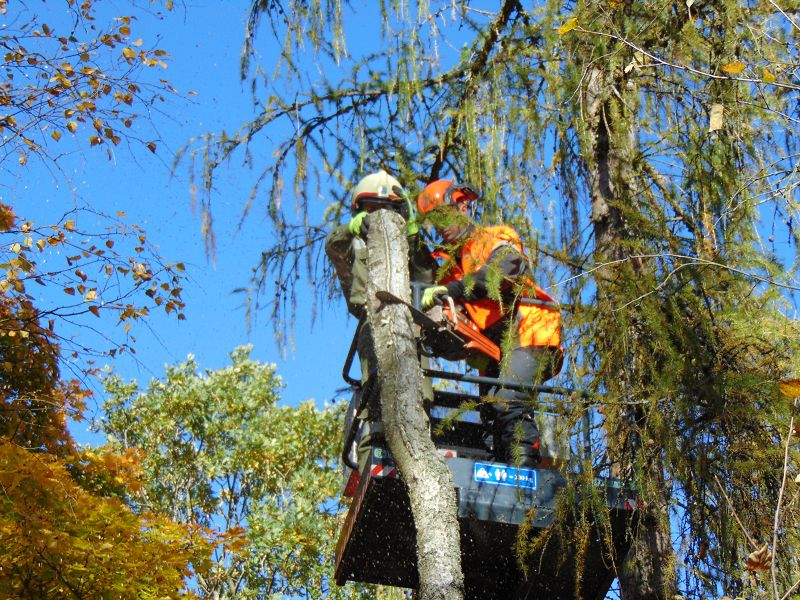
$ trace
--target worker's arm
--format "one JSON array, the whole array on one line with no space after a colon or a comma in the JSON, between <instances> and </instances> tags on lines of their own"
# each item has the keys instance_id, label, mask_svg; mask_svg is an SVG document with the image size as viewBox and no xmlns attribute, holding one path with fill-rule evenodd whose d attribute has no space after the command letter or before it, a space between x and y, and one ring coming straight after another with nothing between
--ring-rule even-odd
<instances>
[{"instance_id":1,"label":"worker's arm","mask_svg":"<svg viewBox=\"0 0 800 600\"><path fill-rule=\"evenodd\" d=\"M409 252L409 263L411 279L415 281L429 284L435 282L438 268L438 264L432 254L430 249L424 242L418 232L408 236Z\"/></svg>"},{"instance_id":2,"label":"worker's arm","mask_svg":"<svg viewBox=\"0 0 800 600\"><path fill-rule=\"evenodd\" d=\"M330 233L326 239L325 244L325 253L333 266L339 280L342 288L346 295L349 290L351 283L352 275L351 271L354 259L352 247L352 241L353 237L348 230L348 225L344 224L339 226Z\"/></svg>"},{"instance_id":3,"label":"worker's arm","mask_svg":"<svg viewBox=\"0 0 800 600\"><path fill-rule=\"evenodd\" d=\"M345 223L339 226L327 236L325 247L325 251L334 268L350 313L359 318L363 313L366 296L366 246L362 240L353 236L349 229L349 224Z\"/></svg>"},{"instance_id":4,"label":"worker's arm","mask_svg":"<svg viewBox=\"0 0 800 600\"><path fill-rule=\"evenodd\" d=\"M469 301L479 300L489 296L488 280L493 271L500 280L500 291L501 295L511 292L515 281L519 278L530 273L529 263L525 256L510 245L502 245L492 252L486 265L463 279L456 280L446 284L448 295L455 299L462 298Z\"/></svg>"}]
</instances>

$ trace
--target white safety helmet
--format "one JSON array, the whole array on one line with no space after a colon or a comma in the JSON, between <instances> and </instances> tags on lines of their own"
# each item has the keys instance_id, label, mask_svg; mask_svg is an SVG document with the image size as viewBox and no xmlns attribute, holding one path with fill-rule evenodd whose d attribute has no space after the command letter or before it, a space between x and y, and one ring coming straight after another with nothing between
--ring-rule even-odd
<instances>
[{"instance_id":1,"label":"white safety helmet","mask_svg":"<svg viewBox=\"0 0 800 600\"><path fill-rule=\"evenodd\" d=\"M402 190L402 187L397 179L390 175L385 170L380 170L361 179L351 193L351 208L355 211L359 210L361 201L368 199L372 199L382 201L390 201L405 202L403 198L397 192Z\"/></svg>"}]
</instances>

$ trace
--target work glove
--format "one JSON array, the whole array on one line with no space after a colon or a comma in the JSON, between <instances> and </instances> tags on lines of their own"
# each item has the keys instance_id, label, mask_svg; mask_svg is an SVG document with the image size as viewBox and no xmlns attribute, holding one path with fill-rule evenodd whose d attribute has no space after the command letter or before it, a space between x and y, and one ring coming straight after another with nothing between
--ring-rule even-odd
<instances>
[{"instance_id":1,"label":"work glove","mask_svg":"<svg viewBox=\"0 0 800 600\"><path fill-rule=\"evenodd\" d=\"M365 218L369 213L362 211L353 216L348 225L348 229L351 235L355 237L360 237L365 238L368 232L369 222ZM412 215L406 223L406 232L409 237L418 233L420 229L415 215Z\"/></svg>"},{"instance_id":2,"label":"work glove","mask_svg":"<svg viewBox=\"0 0 800 600\"><path fill-rule=\"evenodd\" d=\"M368 214L366 211L361 211L352 217L348 225L348 230L352 236L357 237L362 234L366 235L366 230L368 226L363 223L364 219Z\"/></svg>"},{"instance_id":3,"label":"work glove","mask_svg":"<svg viewBox=\"0 0 800 600\"><path fill-rule=\"evenodd\" d=\"M448 288L445 286L433 286L425 289L422 296L421 303L423 309L428 309L438 302L440 296L446 296L448 293Z\"/></svg>"},{"instance_id":4,"label":"work glove","mask_svg":"<svg viewBox=\"0 0 800 600\"><path fill-rule=\"evenodd\" d=\"M418 233L420 228L418 223L416 219L416 215L412 213L406 223L406 232L409 237Z\"/></svg>"},{"instance_id":5,"label":"work glove","mask_svg":"<svg viewBox=\"0 0 800 600\"><path fill-rule=\"evenodd\" d=\"M416 211L414 210L414 206L409 196L403 189L399 189L404 200L406 202L408 215L406 222L406 232L409 237L418 233L420 228L416 218ZM397 186L395 186L394 191L398 192Z\"/></svg>"}]
</instances>

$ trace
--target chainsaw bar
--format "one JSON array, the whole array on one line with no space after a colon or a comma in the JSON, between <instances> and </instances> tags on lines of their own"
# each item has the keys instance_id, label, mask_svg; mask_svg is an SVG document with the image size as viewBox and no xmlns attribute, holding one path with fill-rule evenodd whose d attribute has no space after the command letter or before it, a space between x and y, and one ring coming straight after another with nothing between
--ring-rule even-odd
<instances>
[{"instance_id":1,"label":"chainsaw bar","mask_svg":"<svg viewBox=\"0 0 800 600\"><path fill-rule=\"evenodd\" d=\"M443 328L443 324L434 320L426 314L407 302L387 291L376 291L376 298L384 303L391 304L404 304L411 312L412 318L416 324L425 330L435 330Z\"/></svg>"},{"instance_id":2,"label":"chainsaw bar","mask_svg":"<svg viewBox=\"0 0 800 600\"><path fill-rule=\"evenodd\" d=\"M382 302L392 304L403 304L410 310L413 321L421 328L420 341L423 345L430 349L433 355L449 360L461 360L474 355L485 355L495 360L499 360L500 356L499 348L480 333L475 327L475 332L459 323L451 321L442 310L438 311L438 320L434 318L405 301L387 291L377 291L376 298ZM455 329L461 325L461 332Z\"/></svg>"}]
</instances>

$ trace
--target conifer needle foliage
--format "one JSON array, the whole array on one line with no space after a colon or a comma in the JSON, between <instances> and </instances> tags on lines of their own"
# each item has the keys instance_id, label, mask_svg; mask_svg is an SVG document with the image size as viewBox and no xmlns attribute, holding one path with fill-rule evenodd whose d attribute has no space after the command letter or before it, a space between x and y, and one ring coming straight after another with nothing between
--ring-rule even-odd
<instances>
[{"instance_id":1,"label":"conifer needle foliage","mask_svg":"<svg viewBox=\"0 0 800 600\"><path fill-rule=\"evenodd\" d=\"M273 222L278 244L266 250L254 273L252 294L276 309L278 332L285 332L302 278L315 283L324 270L318 243L347 208L346 192L359 175L382 167L398 176L413 192L440 176L469 182L482 189L481 223L515 226L532 252L537 283L573 309L564 315L568 361L564 381L593 393L590 469L627 478L638 488L645 514L632 560L619 560L623 597L670 597L675 594L783 597L797 589L797 455L792 422L793 401L779 392L778 381L798 377L798 328L795 320L798 163L798 2L622 0L526 3L504 0L490 7L470 1L382 2L370 9L342 0L296 0L253 3L242 74L255 89L254 117L232 136L208 136L195 154L210 199L215 173L232 155L259 147L269 128L269 150L255 163L254 192L244 211L262 207ZM283 47L278 64L256 65L256 50L269 39L267 24ZM772 560L760 560L765 543Z\"/></svg>"}]
</instances>

